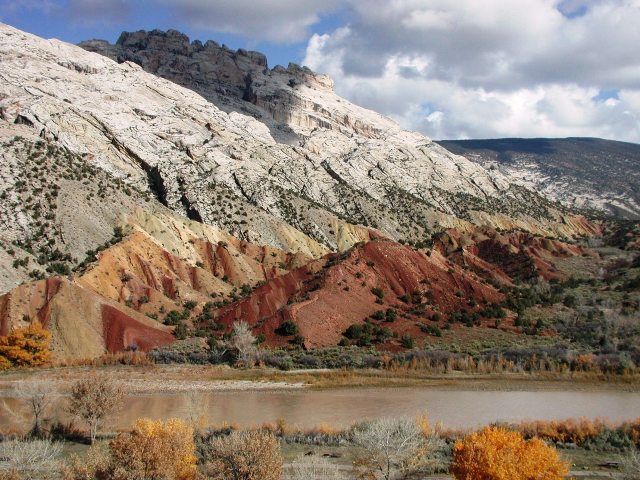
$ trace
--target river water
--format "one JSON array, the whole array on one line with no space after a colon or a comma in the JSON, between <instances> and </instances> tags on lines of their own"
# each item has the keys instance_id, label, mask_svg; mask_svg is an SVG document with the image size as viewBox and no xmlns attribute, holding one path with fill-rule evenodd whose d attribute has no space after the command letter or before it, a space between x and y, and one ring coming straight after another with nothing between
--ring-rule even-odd
<instances>
[{"instance_id":1,"label":"river water","mask_svg":"<svg viewBox=\"0 0 640 480\"><path fill-rule=\"evenodd\" d=\"M375 417L426 414L432 423L440 422L447 427L474 427L497 421L514 421L530 419L548 420L575 417L605 417L613 421L640 418L640 393L607 390L579 391L476 391L424 388L353 388L351 389L267 391L236 391L187 394L158 394L128 397L122 410L111 422L111 428L127 428L138 418L164 419L174 417L189 419L202 418L207 425L219 425L225 422L243 427L257 425L283 418L288 424L305 428L325 423L338 427L344 427L359 421ZM0 429L18 424L21 413L26 414L22 400L6 397L0 399Z\"/></svg>"}]
</instances>

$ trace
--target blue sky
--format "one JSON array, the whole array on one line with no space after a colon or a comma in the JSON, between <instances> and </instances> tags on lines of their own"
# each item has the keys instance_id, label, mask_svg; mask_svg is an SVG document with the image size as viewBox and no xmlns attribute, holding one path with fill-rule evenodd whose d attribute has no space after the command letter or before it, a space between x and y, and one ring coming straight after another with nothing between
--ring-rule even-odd
<instances>
[{"instance_id":1,"label":"blue sky","mask_svg":"<svg viewBox=\"0 0 640 480\"><path fill-rule=\"evenodd\" d=\"M257 50L267 55L270 67L294 61L334 78L337 93L353 102L391 117L408 129L417 130L433 138L471 138L591 136L640 142L640 31L640 0L211 0L0 0L0 20L30 33L76 43L84 39L101 38L114 42L122 31L174 28L185 33L193 40L214 40L230 47Z\"/></svg>"},{"instance_id":2,"label":"blue sky","mask_svg":"<svg viewBox=\"0 0 640 480\"><path fill-rule=\"evenodd\" d=\"M95 38L107 40L114 43L122 31L151 30L156 28L161 30L176 29L188 35L192 41L197 40L205 41L210 39L234 49L241 48L256 50L266 54L271 67L280 64L286 66L289 62L300 63L304 58L308 37L316 33L330 32L345 22L344 10L339 5L327 12L318 15L318 20L307 28L308 36L302 39L271 41L267 39L253 38L244 35L229 33L211 28L204 28L187 19L176 18L168 7L153 0L101 2L86 1L87 9L91 9L91 3L100 4L98 8L87 12L73 8L82 2L37 0L31 1L0 0L0 20L22 30L47 38L55 38L72 43Z\"/></svg>"}]
</instances>

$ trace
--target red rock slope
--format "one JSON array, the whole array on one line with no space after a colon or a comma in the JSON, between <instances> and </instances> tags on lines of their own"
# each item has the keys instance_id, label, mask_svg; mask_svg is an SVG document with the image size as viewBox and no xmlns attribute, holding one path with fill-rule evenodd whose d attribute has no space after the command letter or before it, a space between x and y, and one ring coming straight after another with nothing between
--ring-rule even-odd
<instances>
[{"instance_id":1,"label":"red rock slope","mask_svg":"<svg viewBox=\"0 0 640 480\"><path fill-rule=\"evenodd\" d=\"M474 311L480 307L471 307L469 303L498 302L503 299L502 294L475 275L450 262L436 250L430 255L395 242L379 239L355 247L344 254L332 255L290 272L259 287L247 297L218 311L214 321L228 328L237 320L244 320L254 326L254 333L265 335L268 344L284 344L292 338L277 335L275 331L285 319L295 321L308 349L338 344L343 337L343 333L350 325L362 323L377 311L396 310L395 320L379 322L399 335L407 333L417 336L424 335L418 325L440 312L441 322L446 321L448 313L459 311Z\"/></svg>"}]
</instances>

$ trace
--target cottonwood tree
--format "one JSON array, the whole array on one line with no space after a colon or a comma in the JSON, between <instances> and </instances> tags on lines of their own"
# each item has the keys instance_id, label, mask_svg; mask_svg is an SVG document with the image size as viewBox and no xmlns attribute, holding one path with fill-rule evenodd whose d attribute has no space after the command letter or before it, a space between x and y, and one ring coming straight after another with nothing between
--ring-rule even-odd
<instances>
[{"instance_id":1,"label":"cottonwood tree","mask_svg":"<svg viewBox=\"0 0 640 480\"><path fill-rule=\"evenodd\" d=\"M81 379L74 383L71 389L71 395L68 406L68 412L72 415L82 420L88 424L90 432L90 443L94 443L98 430L107 417L116 411L120 405L124 396L124 390L123 386L112 378L106 375L93 374Z\"/></svg>"},{"instance_id":2,"label":"cottonwood tree","mask_svg":"<svg viewBox=\"0 0 640 480\"><path fill-rule=\"evenodd\" d=\"M242 321L234 323L231 337L229 341L229 346L237 350L239 360L246 365L248 365L255 359L257 351L256 340L251 331L251 329L247 322Z\"/></svg>"},{"instance_id":3,"label":"cottonwood tree","mask_svg":"<svg viewBox=\"0 0 640 480\"><path fill-rule=\"evenodd\" d=\"M514 480L529 480L534 478L544 480L563 480L568 473L567 464L560 459L556 450L537 438L525 440L521 433L507 430L503 428L488 427L479 432L475 432L456 442L453 448L453 459L452 472L457 480L477 479Z\"/></svg>"},{"instance_id":4,"label":"cottonwood tree","mask_svg":"<svg viewBox=\"0 0 640 480\"><path fill-rule=\"evenodd\" d=\"M218 480L281 480L283 472L283 460L279 442L273 434L263 431L252 430L241 432L233 432L227 437L211 439L204 454L205 460L205 473L209 479Z\"/></svg>"},{"instance_id":5,"label":"cottonwood tree","mask_svg":"<svg viewBox=\"0 0 640 480\"><path fill-rule=\"evenodd\" d=\"M21 382L16 389L18 396L24 399L33 417L33 426L30 433L35 437L39 437L43 435L42 425L42 421L47 410L53 401L55 392L50 383L40 380L30 380Z\"/></svg>"},{"instance_id":6,"label":"cottonwood tree","mask_svg":"<svg viewBox=\"0 0 640 480\"><path fill-rule=\"evenodd\" d=\"M39 322L35 321L24 327L15 329L6 336L0 336L0 370L17 366L40 366L48 364L51 358L50 344L51 340L51 333Z\"/></svg>"},{"instance_id":7,"label":"cottonwood tree","mask_svg":"<svg viewBox=\"0 0 640 480\"><path fill-rule=\"evenodd\" d=\"M426 463L428 453L431 448L431 443L417 423L411 419L404 417L397 418L383 418L358 425L354 427L353 436L355 443L361 447L365 453L353 462L359 479L380 479L388 480L417 471Z\"/></svg>"}]
</instances>

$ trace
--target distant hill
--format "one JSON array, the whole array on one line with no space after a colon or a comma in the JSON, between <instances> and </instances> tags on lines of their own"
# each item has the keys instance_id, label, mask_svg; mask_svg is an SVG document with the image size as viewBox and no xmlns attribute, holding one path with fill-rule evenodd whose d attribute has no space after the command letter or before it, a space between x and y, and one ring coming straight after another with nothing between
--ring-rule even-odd
<instances>
[{"instance_id":1,"label":"distant hill","mask_svg":"<svg viewBox=\"0 0 640 480\"><path fill-rule=\"evenodd\" d=\"M541 138L531 139L507 138L484 140L448 140L437 142L453 153L461 155L488 168L497 169L518 184L526 186L571 207L592 208L623 218L640 219L640 145L594 138L571 138L559 139Z\"/></svg>"}]
</instances>

